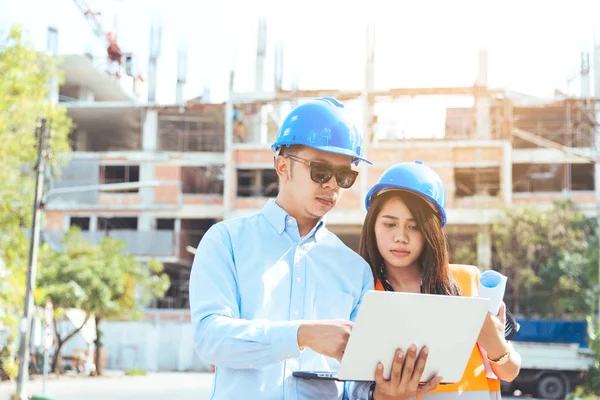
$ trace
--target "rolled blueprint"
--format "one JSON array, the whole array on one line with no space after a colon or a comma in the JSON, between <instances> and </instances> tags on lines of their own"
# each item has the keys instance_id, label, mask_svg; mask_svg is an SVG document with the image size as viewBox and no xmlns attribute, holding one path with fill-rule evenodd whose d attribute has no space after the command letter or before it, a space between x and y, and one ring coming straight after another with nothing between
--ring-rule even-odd
<instances>
[{"instance_id":1,"label":"rolled blueprint","mask_svg":"<svg viewBox=\"0 0 600 400\"><path fill-rule=\"evenodd\" d=\"M505 292L507 277L496 271L489 270L482 273L480 277L479 288L479 297L490 299L488 311L494 315L497 315Z\"/></svg>"}]
</instances>

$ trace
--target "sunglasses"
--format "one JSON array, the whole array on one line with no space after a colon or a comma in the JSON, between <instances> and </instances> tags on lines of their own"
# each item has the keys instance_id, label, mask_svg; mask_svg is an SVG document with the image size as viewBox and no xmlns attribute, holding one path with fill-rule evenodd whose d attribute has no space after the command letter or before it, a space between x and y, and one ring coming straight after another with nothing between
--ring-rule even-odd
<instances>
[{"instance_id":1,"label":"sunglasses","mask_svg":"<svg viewBox=\"0 0 600 400\"><path fill-rule=\"evenodd\" d=\"M336 181L339 187L346 189L351 187L354 183L358 175L358 172L351 169L343 167L341 168L334 168L327 164L319 162L307 160L293 155L284 155L284 157L304 164L310 167L310 175L312 180L317 183L322 184L330 181L330 180L335 174Z\"/></svg>"}]
</instances>

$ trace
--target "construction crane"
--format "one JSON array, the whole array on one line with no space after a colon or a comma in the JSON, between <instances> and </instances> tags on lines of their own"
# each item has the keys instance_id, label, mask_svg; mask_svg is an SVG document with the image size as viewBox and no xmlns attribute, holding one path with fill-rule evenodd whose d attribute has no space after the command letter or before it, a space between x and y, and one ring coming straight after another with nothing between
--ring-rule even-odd
<instances>
[{"instance_id":1,"label":"construction crane","mask_svg":"<svg viewBox=\"0 0 600 400\"><path fill-rule=\"evenodd\" d=\"M86 19L95 35L103 41L107 47L107 56L109 63L116 63L119 67L119 71L121 65L125 64L125 71L127 75L132 77L136 80L143 80L140 75L135 76L132 70L133 58L132 53L128 52L122 52L117 42L117 36L115 32L106 32L96 17L101 14L98 12L93 12L85 0L73 0ZM121 78L118 70L114 74L117 78Z\"/></svg>"}]
</instances>

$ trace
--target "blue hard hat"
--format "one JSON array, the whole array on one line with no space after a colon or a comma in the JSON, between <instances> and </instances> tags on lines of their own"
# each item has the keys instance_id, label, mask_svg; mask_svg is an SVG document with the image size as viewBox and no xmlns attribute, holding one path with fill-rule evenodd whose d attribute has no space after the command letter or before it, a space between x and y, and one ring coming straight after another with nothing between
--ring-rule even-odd
<instances>
[{"instance_id":1,"label":"blue hard hat","mask_svg":"<svg viewBox=\"0 0 600 400\"><path fill-rule=\"evenodd\" d=\"M282 146L305 145L326 152L351 156L355 165L362 161L372 164L369 160L362 157L362 138L355 126L349 119L344 110L344 105L335 99L326 97L312 100L295 107L285 119L282 124L276 140L270 148L275 151Z\"/></svg>"},{"instance_id":2,"label":"blue hard hat","mask_svg":"<svg viewBox=\"0 0 600 400\"><path fill-rule=\"evenodd\" d=\"M423 198L428 202L439 212L442 226L446 225L445 198L445 192L443 183L439 175L432 169L424 164L420 161L402 162L391 167L384 172L377 183L369 191L365 199L365 206L368 211L372 200L375 195L384 190L396 189L411 192Z\"/></svg>"}]
</instances>

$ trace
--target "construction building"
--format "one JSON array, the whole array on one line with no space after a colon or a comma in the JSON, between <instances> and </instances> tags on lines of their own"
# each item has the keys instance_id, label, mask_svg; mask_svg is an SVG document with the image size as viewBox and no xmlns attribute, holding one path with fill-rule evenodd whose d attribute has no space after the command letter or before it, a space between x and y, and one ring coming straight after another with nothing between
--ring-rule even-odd
<instances>
[{"instance_id":1,"label":"construction building","mask_svg":"<svg viewBox=\"0 0 600 400\"><path fill-rule=\"evenodd\" d=\"M154 258L163 263L172 283L165 297L150 305L142 322L106 322L104 328L110 368L138 367L150 370L206 369L193 354L189 310L188 282L195 249L206 230L218 221L257 212L269 198L278 195L278 181L270 147L287 112L302 101L321 96L335 97L358 114L367 158L374 162L374 166L359 165L359 176L353 187L345 191L337 206L327 215L327 227L356 250L365 213L363 198L385 169L401 161L421 160L438 172L446 184L448 224L446 229L452 246L470 245L480 268L492 268L494 261L490 224L512 204L550 205L553 200L571 197L588 217L597 215L599 186L595 152L598 97L590 97L590 67L581 68L582 97L557 96L549 101L487 87L487 55L481 52L478 75L472 86L462 87L374 89L373 84L374 47L372 29L367 44L365 89L349 93L333 90L284 90L281 86L281 53L276 54L275 91L263 91L266 22L260 21L255 93L230 93L228 102L214 104L201 97L184 102L185 65L178 69L176 105L158 105L155 100L157 46L151 42L147 101L124 89L116 74L98 70L90 57L77 55L63 57L65 80L57 95L76 125L70 136L73 153L59 176L51 177L46 194L44 240L60 247L60 239L71 226L78 226L93 244L108 236L125 241L125 251L143 260ZM430 99L462 99L459 107L449 100L444 110L442 131L416 135L409 129L425 122L417 119L401 127L392 120L410 117L412 101ZM600 97L600 55L594 68L595 95ZM126 189L108 191L106 184L121 183Z\"/></svg>"},{"instance_id":2,"label":"construction building","mask_svg":"<svg viewBox=\"0 0 600 400\"><path fill-rule=\"evenodd\" d=\"M214 222L257 212L269 198L277 196L278 184L270 146L287 111L296 104L314 97L331 96L360 111L367 158L374 162L374 166L360 165L358 181L342 197L336 208L327 215L328 228L356 250L364 214L364 196L385 169L400 161L421 160L438 172L446 184L448 217L447 232L453 246L459 243L472 245L478 266L490 269L494 260L490 224L510 204L534 204L547 207L553 199L572 198L587 215L595 215L597 205L594 143L596 134L595 111L597 99L589 96L589 67L582 75L582 98L559 97L544 101L508 91L487 88L487 54L481 53L478 76L473 86L465 87L373 89L373 42L368 41L365 89L353 93L333 90L283 90L278 83L274 92L261 91L264 77L264 20L260 26L256 74L256 93L231 93L227 103L211 104L199 98L185 102L180 98L185 76L178 76L178 103L171 106L154 104L153 79L149 79L149 102L138 102L111 77L93 67L93 62L84 56L64 57L65 82L58 93L76 126L71 135L73 154L62 175L51 182L46 210L45 240L57 242L69 226L78 225L92 242L97 242L106 235L124 240L128 252L142 259L155 258L163 263L173 283L165 298L156 301L155 308L188 309L188 281L195 248L204 233ZM378 110L384 107L394 107L422 97L448 98L465 97L469 107L446 107L444 133L438 137L414 137L386 126ZM52 195L52 189L95 185L97 189ZM102 190L102 184L131 183L133 188L115 192ZM276 82L280 82L281 68L276 68ZM597 80L595 94L600 93Z\"/></svg>"}]
</instances>

